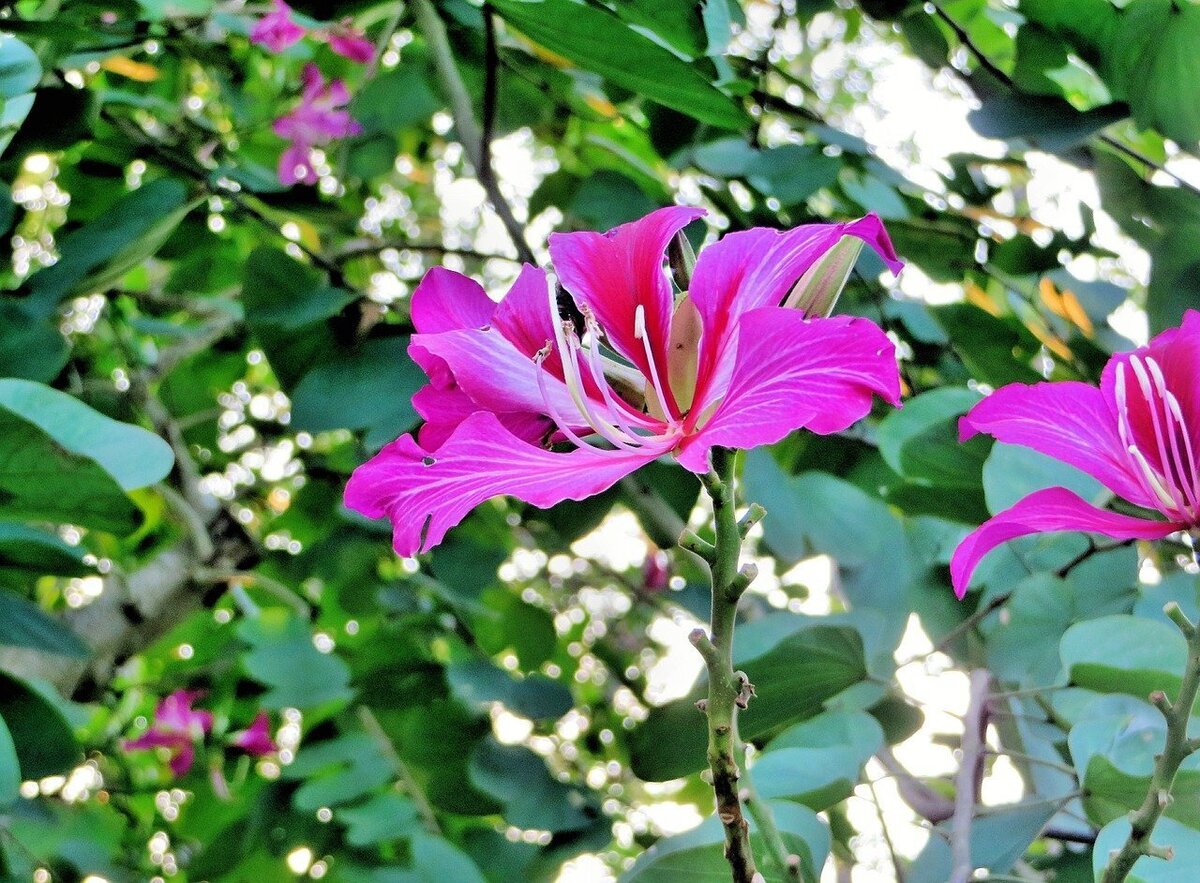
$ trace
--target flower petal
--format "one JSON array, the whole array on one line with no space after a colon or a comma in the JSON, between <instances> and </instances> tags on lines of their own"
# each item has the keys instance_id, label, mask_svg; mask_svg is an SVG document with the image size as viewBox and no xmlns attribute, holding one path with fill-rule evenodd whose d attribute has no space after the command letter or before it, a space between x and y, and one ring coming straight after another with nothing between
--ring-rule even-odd
<instances>
[{"instance_id":1,"label":"flower petal","mask_svg":"<svg viewBox=\"0 0 1200 883\"><path fill-rule=\"evenodd\" d=\"M555 339L555 334L548 296L548 281L544 270L530 264L524 264L519 275L508 292L496 308L490 323L521 352L530 358ZM562 366L557 352L552 352L546 363ZM554 371L561 376L561 366Z\"/></svg>"},{"instance_id":2,"label":"flower petal","mask_svg":"<svg viewBox=\"0 0 1200 883\"><path fill-rule=\"evenodd\" d=\"M190 770L193 765L195 756L195 747L191 742L179 744L173 752L169 762L169 768L176 777L182 777Z\"/></svg>"},{"instance_id":3,"label":"flower petal","mask_svg":"<svg viewBox=\"0 0 1200 883\"><path fill-rule=\"evenodd\" d=\"M1013 384L1000 388L976 404L960 421L960 435L964 441L980 432L991 435L1002 442L1026 446L1082 470L1125 499L1142 506L1157 508L1157 500L1150 498L1130 469L1130 462L1119 437L1114 416L1099 389L1081 382L1066 381L1031 385Z\"/></svg>"},{"instance_id":4,"label":"flower petal","mask_svg":"<svg viewBox=\"0 0 1200 883\"><path fill-rule=\"evenodd\" d=\"M430 454L407 435L392 443L353 473L344 492L346 506L369 517L390 516L394 530L394 546L399 555L410 556L437 546L448 530L459 523L471 510L488 499L506 494L543 508L568 499L580 500L599 493L664 451L647 448L633 453L581 449L558 454L524 442L512 435L494 414L482 411L467 418L437 452Z\"/></svg>"},{"instance_id":5,"label":"flower petal","mask_svg":"<svg viewBox=\"0 0 1200 883\"><path fill-rule=\"evenodd\" d=\"M689 292L704 322L704 338L701 343L699 394L717 384L718 364L732 343L733 332L740 316L757 308L779 305L799 278L845 235L857 236L876 250L895 273L902 268L879 217L870 214L851 223L805 225L786 231L758 228L732 233L700 252Z\"/></svg>"},{"instance_id":6,"label":"flower petal","mask_svg":"<svg viewBox=\"0 0 1200 883\"><path fill-rule=\"evenodd\" d=\"M427 272L411 296L410 312L414 328L420 333L434 333L463 329L479 329L491 323L496 306L477 282L469 277L443 267L434 267Z\"/></svg>"},{"instance_id":7,"label":"flower petal","mask_svg":"<svg viewBox=\"0 0 1200 883\"><path fill-rule=\"evenodd\" d=\"M591 310L616 350L633 363L649 378L652 371L643 344L636 334L636 313L639 306L643 308L646 333L663 386L667 384L666 371L667 344L673 303L672 290L664 269L665 250L672 237L685 226L705 214L703 209L681 206L672 206L655 211L636 221L619 226L605 234L581 232L550 235L549 247L554 267L563 285L581 305Z\"/></svg>"},{"instance_id":8,"label":"flower petal","mask_svg":"<svg viewBox=\"0 0 1200 883\"><path fill-rule=\"evenodd\" d=\"M1053 487L1034 492L984 523L961 542L954 552L951 563L952 582L956 596L961 599L966 593L972 574L982 559L994 548L1013 539L1040 532L1081 531L1097 533L1118 539L1160 539L1180 529L1177 523L1152 521L1099 509L1065 488Z\"/></svg>"},{"instance_id":9,"label":"flower petal","mask_svg":"<svg viewBox=\"0 0 1200 883\"><path fill-rule=\"evenodd\" d=\"M801 426L823 435L845 429L868 413L875 393L894 405L900 402L899 376L893 344L875 324L858 317L807 319L797 311L779 307L764 307L745 314L738 325L738 347L728 390L708 422L703 422L711 399L693 409L699 430L682 444L679 459L687 468L700 473L707 468L707 451L716 444L744 449L775 442Z\"/></svg>"}]
</instances>

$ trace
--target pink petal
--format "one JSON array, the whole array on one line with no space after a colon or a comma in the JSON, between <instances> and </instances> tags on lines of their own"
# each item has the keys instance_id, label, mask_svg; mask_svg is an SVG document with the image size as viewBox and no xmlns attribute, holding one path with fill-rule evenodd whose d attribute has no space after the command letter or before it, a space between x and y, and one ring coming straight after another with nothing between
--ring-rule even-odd
<instances>
[{"instance_id":1,"label":"pink petal","mask_svg":"<svg viewBox=\"0 0 1200 883\"><path fill-rule=\"evenodd\" d=\"M360 33L349 31L344 32L332 33L329 38L330 48L337 54L357 63L364 64L371 61L375 53L375 47L373 43Z\"/></svg>"},{"instance_id":2,"label":"pink petal","mask_svg":"<svg viewBox=\"0 0 1200 883\"><path fill-rule=\"evenodd\" d=\"M325 87L325 80L317 64L310 62L303 67L301 77L303 86L302 91L302 103L311 104L318 100Z\"/></svg>"},{"instance_id":3,"label":"pink petal","mask_svg":"<svg viewBox=\"0 0 1200 883\"><path fill-rule=\"evenodd\" d=\"M277 746L270 734L269 717L265 711L260 711L256 716L250 727L232 735L230 742L236 747L253 756L264 756L272 754L277 751Z\"/></svg>"},{"instance_id":4,"label":"pink petal","mask_svg":"<svg viewBox=\"0 0 1200 883\"><path fill-rule=\"evenodd\" d=\"M525 443L511 434L494 414L481 411L467 418L433 455L408 436L401 437L353 472L345 490L345 505L369 517L390 516L394 530L394 547L400 555L411 556L436 546L471 510L488 499L507 494L539 507L547 507L567 499L579 500L601 492L643 464L656 458L663 451L646 449L633 453L579 449L566 453L556 453Z\"/></svg>"},{"instance_id":5,"label":"pink petal","mask_svg":"<svg viewBox=\"0 0 1200 883\"><path fill-rule=\"evenodd\" d=\"M697 396L702 396L711 387L719 387L719 379L729 367L718 363L729 354L738 317L760 307L779 305L799 278L844 235L855 235L876 250L895 273L902 268L880 219L871 214L851 223L805 225L786 231L758 228L729 234L700 253L693 277L690 295L702 319L704 331L701 347Z\"/></svg>"},{"instance_id":6,"label":"pink petal","mask_svg":"<svg viewBox=\"0 0 1200 883\"><path fill-rule=\"evenodd\" d=\"M318 177L310 161L310 148L302 143L296 142L291 144L281 153L277 172L280 183L286 186L301 182L312 184L317 183Z\"/></svg>"},{"instance_id":7,"label":"pink petal","mask_svg":"<svg viewBox=\"0 0 1200 883\"><path fill-rule=\"evenodd\" d=\"M678 460L694 472L706 471L708 449L717 445L746 449L776 442L801 426L823 435L843 430L869 413L875 393L894 405L900 402L899 376L893 344L879 328L865 318L847 317L807 319L797 311L780 307L764 307L744 314L738 325L738 348L727 393L706 423L703 414L711 408L711 398L693 407L699 429L682 444Z\"/></svg>"},{"instance_id":8,"label":"pink petal","mask_svg":"<svg viewBox=\"0 0 1200 883\"><path fill-rule=\"evenodd\" d=\"M434 333L463 329L480 329L490 324L496 305L477 282L467 276L442 267L435 267L428 271L412 294L410 308L414 328L421 333Z\"/></svg>"},{"instance_id":9,"label":"pink petal","mask_svg":"<svg viewBox=\"0 0 1200 883\"><path fill-rule=\"evenodd\" d=\"M637 221L622 225L604 234L581 232L550 235L549 247L554 267L563 285L581 306L589 308L605 331L613 347L635 365L649 378L652 372L643 342L635 335L635 314L639 305L644 309L646 333L663 386L667 388L666 363L671 314L673 310L672 290L663 266L665 249L676 232L706 213L702 209L672 205L654 212Z\"/></svg>"},{"instance_id":10,"label":"pink petal","mask_svg":"<svg viewBox=\"0 0 1200 883\"><path fill-rule=\"evenodd\" d=\"M1060 460L1085 472L1122 497L1139 505L1155 508L1157 500L1148 498L1140 483L1130 472L1129 459L1119 438L1114 417L1099 389L1081 382L1068 381L1030 385L1013 384L1000 388L980 401L960 421L960 434L964 441L978 433L986 433L1005 443L1023 445Z\"/></svg>"},{"instance_id":11,"label":"pink petal","mask_svg":"<svg viewBox=\"0 0 1200 883\"><path fill-rule=\"evenodd\" d=\"M521 352L530 358L554 339L555 334L548 294L548 281L544 270L529 264L524 264L517 279L497 307L491 321L493 326ZM562 365L558 355L555 351L547 360L547 364ZM556 371L561 377L561 367L557 367Z\"/></svg>"},{"instance_id":12,"label":"pink petal","mask_svg":"<svg viewBox=\"0 0 1200 883\"><path fill-rule=\"evenodd\" d=\"M1010 540L1035 533L1063 531L1081 531L1097 533L1118 539L1160 539L1180 529L1178 524L1145 520L1096 508L1069 490L1058 486L1034 492L987 521L964 539L954 552L951 563L952 582L956 596L961 599L965 595L973 572L989 551Z\"/></svg>"},{"instance_id":13,"label":"pink petal","mask_svg":"<svg viewBox=\"0 0 1200 883\"><path fill-rule=\"evenodd\" d=\"M173 774L177 777L182 777L190 770L193 765L195 757L195 746L189 742L179 745L176 751L174 751L169 761L169 766Z\"/></svg>"},{"instance_id":14,"label":"pink petal","mask_svg":"<svg viewBox=\"0 0 1200 883\"><path fill-rule=\"evenodd\" d=\"M186 744L191 741L177 732L172 732L151 728L134 740L123 740L120 745L124 751L135 751L148 750L163 747L174 748L181 744Z\"/></svg>"},{"instance_id":15,"label":"pink petal","mask_svg":"<svg viewBox=\"0 0 1200 883\"><path fill-rule=\"evenodd\" d=\"M276 0L273 10L257 22L251 32L250 37L251 42L262 46L275 53L282 52L303 38L306 32L305 28L291 19L291 9L286 3Z\"/></svg>"}]
</instances>

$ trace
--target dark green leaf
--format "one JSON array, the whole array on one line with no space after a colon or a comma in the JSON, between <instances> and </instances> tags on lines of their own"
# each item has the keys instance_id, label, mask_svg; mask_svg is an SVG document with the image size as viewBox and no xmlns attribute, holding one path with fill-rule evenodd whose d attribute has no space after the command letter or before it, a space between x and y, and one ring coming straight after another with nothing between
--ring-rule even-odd
<instances>
[{"instance_id":1,"label":"dark green leaf","mask_svg":"<svg viewBox=\"0 0 1200 883\"><path fill-rule=\"evenodd\" d=\"M56 655L78 658L88 657L89 650L79 637L60 621L44 612L40 607L9 591L0 588L0 645L25 647Z\"/></svg>"}]
</instances>

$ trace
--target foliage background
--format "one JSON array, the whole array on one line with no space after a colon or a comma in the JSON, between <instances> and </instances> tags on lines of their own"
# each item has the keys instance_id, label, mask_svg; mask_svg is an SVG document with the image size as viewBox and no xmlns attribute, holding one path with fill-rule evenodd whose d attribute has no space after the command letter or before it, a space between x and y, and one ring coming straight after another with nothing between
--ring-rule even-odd
<instances>
[{"instance_id":1,"label":"foliage background","mask_svg":"<svg viewBox=\"0 0 1200 883\"><path fill-rule=\"evenodd\" d=\"M406 356L407 296L426 268L442 263L476 275L497 296L552 229L606 228L678 198L710 208L709 238L721 230L880 213L909 266L898 286L867 256L838 307L879 321L899 342L909 403L835 438L796 437L744 460L745 493L770 511L756 545L764 574L746 601L736 655L759 689L743 725L757 749L751 775L810 879L944 881L950 871L946 827L968 670L991 670L990 753L974 822L975 860L996 879L1088 881L1145 791L1162 720L1145 701L1150 690L1178 688L1183 643L1159 611L1172 598L1196 618L1198 581L1177 549L1095 544L1078 535L1029 538L991 557L965 603L953 601L946 568L951 548L972 526L1033 488L1060 482L1095 496L1092 480L1020 449L955 441L954 420L988 387L1043 378L1094 380L1108 354L1176 321L1200 291L1200 125L1200 7L1186 0L865 0L861 3L613 0L295 4L317 20L352 19L385 49L377 63L356 67L311 40L273 57L246 40L263 8L210 0L23 0L0 7L1 180L0 491L0 866L10 879L459 881L720 879L719 833L707 827L667 840L710 814L687 630L706 613L701 573L672 553L669 589L646 582L697 503L698 486L680 471L656 464L602 497L541 512L500 500L484 506L423 562L395 560L384 528L346 513L339 498L348 471L416 420L408 399L424 378ZM282 144L268 125L296 97L301 66L312 58L348 83L363 134L328 148L318 187L280 188L273 171ZM121 752L120 740L140 732L161 695L182 687L204 690L218 730L192 773L174 782L156 756ZM1142 860L1138 880L1183 882L1200 860L1199 766L1192 760L1160 830L1176 861ZM221 735L245 726L265 707L282 751L256 763L222 748ZM446 91L449 72L462 79L474 128ZM510 224L487 203L511 205Z\"/></svg>"}]
</instances>

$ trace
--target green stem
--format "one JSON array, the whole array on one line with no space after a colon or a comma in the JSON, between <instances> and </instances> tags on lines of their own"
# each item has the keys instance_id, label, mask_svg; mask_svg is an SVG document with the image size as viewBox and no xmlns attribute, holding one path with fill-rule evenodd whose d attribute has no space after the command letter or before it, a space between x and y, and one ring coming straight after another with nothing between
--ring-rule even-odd
<instances>
[{"instance_id":1,"label":"green stem","mask_svg":"<svg viewBox=\"0 0 1200 883\"><path fill-rule=\"evenodd\" d=\"M746 706L754 690L745 674L733 669L732 646L738 601L757 572L751 563L739 569L743 535L736 516L735 493L736 452L718 448L712 451L712 470L702 479L713 504L716 542L710 547L689 547L707 561L711 574L712 598L709 634L698 628L691 634L691 640L704 659L709 679L709 697L701 705L708 722L708 761L716 802L716 810L725 832L725 856L730 865L735 883L755 883L757 873L750 843L749 831L739 791L741 742L737 731L737 711Z\"/></svg>"},{"instance_id":2,"label":"green stem","mask_svg":"<svg viewBox=\"0 0 1200 883\"><path fill-rule=\"evenodd\" d=\"M774 866L780 873L782 879L796 883L803 883L799 856L792 853L787 846L777 825L770 808L758 794L753 785L751 778L747 777L746 786L743 790L743 802L756 827L768 846L768 854Z\"/></svg>"},{"instance_id":3,"label":"green stem","mask_svg":"<svg viewBox=\"0 0 1200 883\"><path fill-rule=\"evenodd\" d=\"M1161 691L1152 692L1150 699L1163 715L1167 723L1166 743L1161 753L1157 755L1149 789L1141 805L1130 816L1131 830L1124 844L1111 853L1101 883L1121 883L1127 879L1137 861L1143 856L1171 859L1171 848L1155 846L1151 841L1152 831L1171 800L1170 790L1180 766L1185 759L1200 749L1200 740L1187 738L1187 728L1200 686L1200 627L1190 621L1175 602L1169 602L1164 609L1187 639L1187 660L1177 699L1173 702Z\"/></svg>"}]
</instances>

